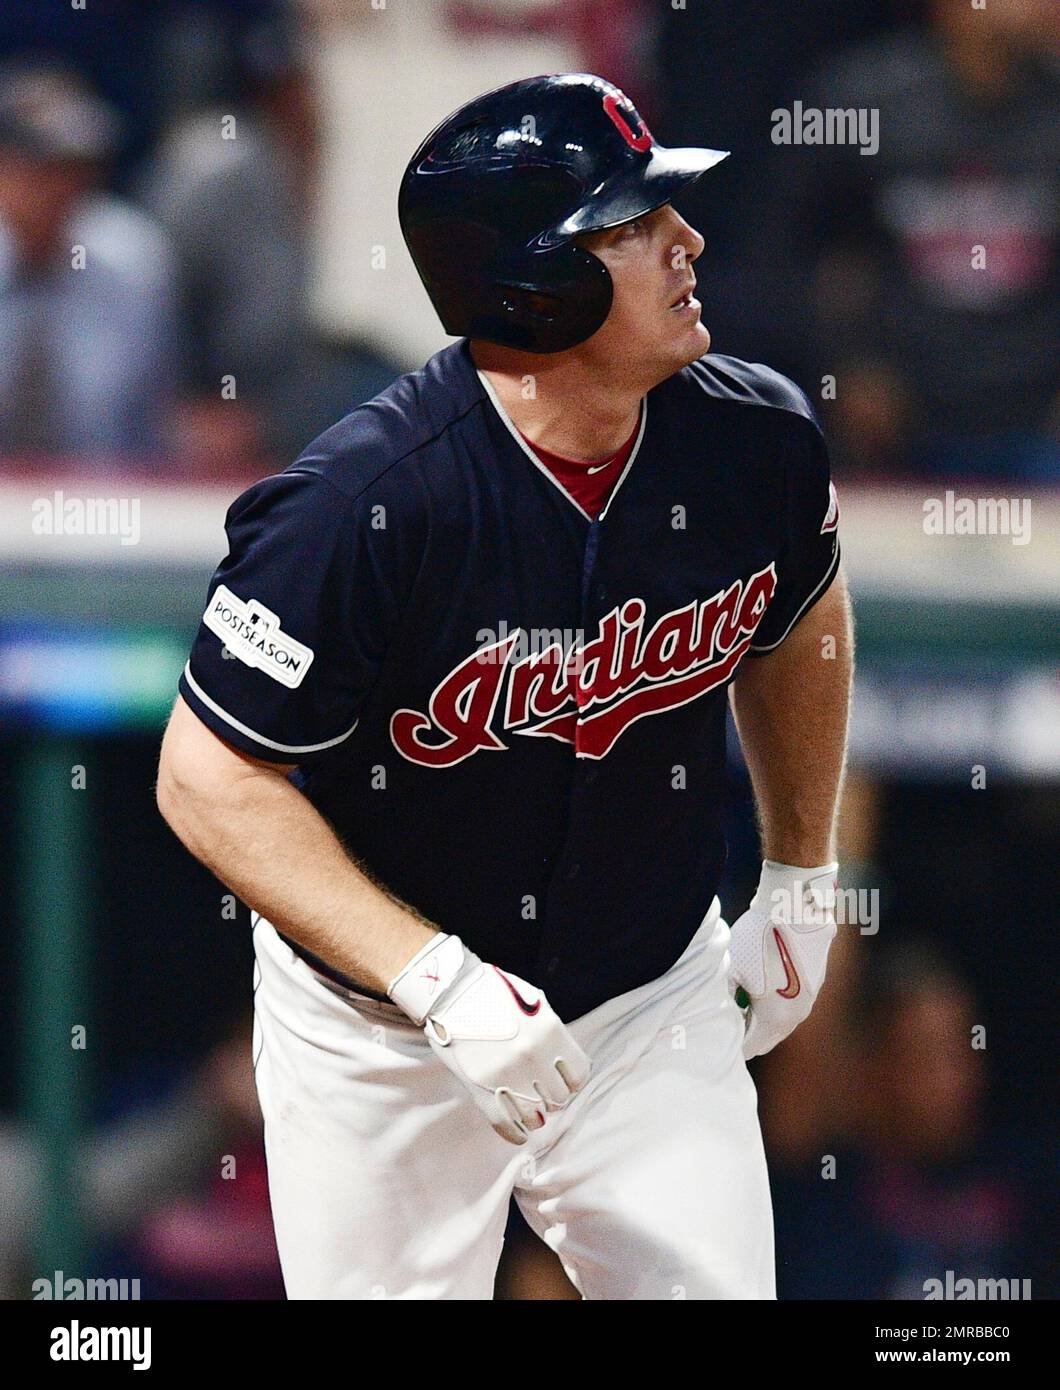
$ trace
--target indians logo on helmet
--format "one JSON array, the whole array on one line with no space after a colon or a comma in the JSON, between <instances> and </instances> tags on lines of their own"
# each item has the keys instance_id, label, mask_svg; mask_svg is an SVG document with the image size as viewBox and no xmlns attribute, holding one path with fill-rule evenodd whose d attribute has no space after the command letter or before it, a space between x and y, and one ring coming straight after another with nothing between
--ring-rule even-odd
<instances>
[{"instance_id":1,"label":"indians logo on helmet","mask_svg":"<svg viewBox=\"0 0 1060 1390\"><path fill-rule=\"evenodd\" d=\"M644 152L652 147L653 138L644 120L626 95L616 89L616 92L607 92L603 98L603 106L608 116L619 131L626 143L639 152ZM625 103L631 115L635 116L640 130L640 135L635 135L626 117L626 113L620 107L620 101Z\"/></svg>"}]
</instances>

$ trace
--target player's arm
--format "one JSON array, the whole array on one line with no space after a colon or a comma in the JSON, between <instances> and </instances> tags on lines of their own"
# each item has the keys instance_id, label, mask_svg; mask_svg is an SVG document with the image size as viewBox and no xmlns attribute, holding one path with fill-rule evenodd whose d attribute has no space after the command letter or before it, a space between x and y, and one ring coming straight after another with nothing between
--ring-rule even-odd
<instances>
[{"instance_id":1,"label":"player's arm","mask_svg":"<svg viewBox=\"0 0 1060 1390\"><path fill-rule=\"evenodd\" d=\"M746 1059L769 1051L807 1017L824 980L829 947L836 933L835 904L838 865L833 857L835 815L844 764L853 661L852 621L846 585L840 569L825 592L774 648L742 663L729 692L757 803L764 855L758 887L747 911L733 923L730 942L731 982L737 1002L746 1009L743 1049Z\"/></svg>"},{"instance_id":2,"label":"player's arm","mask_svg":"<svg viewBox=\"0 0 1060 1390\"><path fill-rule=\"evenodd\" d=\"M741 663L730 690L731 705L756 798L764 857L787 865L819 866L833 859L835 815L845 756L853 661L853 635L849 596L841 569L827 590L774 651Z\"/></svg>"},{"instance_id":3,"label":"player's arm","mask_svg":"<svg viewBox=\"0 0 1060 1390\"><path fill-rule=\"evenodd\" d=\"M261 761L236 750L212 732L179 697L163 739L157 788L159 811L184 845L267 921L351 978L389 995L425 1031L434 1051L467 1088L503 1138L520 1145L583 1086L591 1068L587 1057L538 989L481 961L456 935L442 932L375 884L356 866L325 819L286 777L292 766Z\"/></svg>"},{"instance_id":4,"label":"player's arm","mask_svg":"<svg viewBox=\"0 0 1060 1390\"><path fill-rule=\"evenodd\" d=\"M448 925L438 928L363 871L326 820L288 776L293 765L305 770L341 755L341 745L357 734L362 709L404 614L404 605L421 564L430 524L425 499L407 479L386 468L371 488L340 488L310 462L252 484L225 517L230 551L218 569L162 746L157 792L159 811L186 847L278 931L355 982L389 998L417 1025L504 1138L520 1144L585 1083L589 1060L538 989L479 959ZM380 509L392 524L377 528L373 518Z\"/></svg>"},{"instance_id":5,"label":"player's arm","mask_svg":"<svg viewBox=\"0 0 1060 1390\"><path fill-rule=\"evenodd\" d=\"M212 732L178 696L162 744L157 787L158 809L183 844L243 901L287 935L353 979L383 993L405 965L440 930L372 882L352 860L325 819L287 778L291 765L263 762L235 749Z\"/></svg>"}]
</instances>

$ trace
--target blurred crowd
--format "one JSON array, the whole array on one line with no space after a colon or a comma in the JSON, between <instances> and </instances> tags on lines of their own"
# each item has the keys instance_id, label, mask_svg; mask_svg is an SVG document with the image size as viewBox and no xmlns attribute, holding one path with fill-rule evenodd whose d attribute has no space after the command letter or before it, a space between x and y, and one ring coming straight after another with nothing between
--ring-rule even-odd
<instances>
[{"instance_id":1,"label":"blurred crowd","mask_svg":"<svg viewBox=\"0 0 1060 1390\"><path fill-rule=\"evenodd\" d=\"M150 1069L111 1097L73 1162L82 1186L75 1199L85 1221L90 1267L76 1272L79 1277L138 1280L142 1299L279 1299L284 1295L269 1207L260 1114L253 1078L250 1012L241 1013L196 1068L163 1076ZM41 1269L33 1262L34 1233L41 1219L43 1197L40 1185L48 1164L28 1129L9 1121L0 1127L0 1298L25 1299Z\"/></svg>"},{"instance_id":2,"label":"blurred crowd","mask_svg":"<svg viewBox=\"0 0 1060 1390\"><path fill-rule=\"evenodd\" d=\"M384 387L401 368L391 355L368 343L332 340L315 330L307 311L306 277L320 132L309 73L306 22L299 8L282 0L161 0L152 6L121 0L75 12L12 0L0 17L0 443L9 469L30 458L65 456L80 470L128 467L194 477L277 467L329 423Z\"/></svg>"},{"instance_id":3,"label":"blurred crowd","mask_svg":"<svg viewBox=\"0 0 1060 1390\"><path fill-rule=\"evenodd\" d=\"M321 429L417 363L417 350L436 326L404 256L392 256L381 314L335 313L363 273L365 246L342 233L364 210L335 202L335 189L362 186L390 203L410 147L376 85L380 54L422 42L423 81L401 99L423 129L466 94L468 53L477 89L547 64L600 71L629 88L662 141L730 148L733 157L686 195L682 209L708 238L699 273L714 350L770 363L793 376L822 408L840 477L1055 480L1060 474L1060 126L1060 10L1046 0L994 0L982 10L948 0L821 0L810 6L728 0L684 7L641 0L427 0L399 36L397 17L341 0L114 0L76 10L9 0L0 16L0 470L63 456L84 469L145 469L183 478L266 471L287 463ZM878 145L777 143L776 112L844 109L878 120Z\"/></svg>"}]
</instances>

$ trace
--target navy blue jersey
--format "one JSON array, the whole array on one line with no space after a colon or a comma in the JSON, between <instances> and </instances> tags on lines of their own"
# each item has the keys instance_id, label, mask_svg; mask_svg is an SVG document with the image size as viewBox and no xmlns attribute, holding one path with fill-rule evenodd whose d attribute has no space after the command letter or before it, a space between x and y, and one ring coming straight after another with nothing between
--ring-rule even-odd
<instances>
[{"instance_id":1,"label":"navy blue jersey","mask_svg":"<svg viewBox=\"0 0 1060 1390\"><path fill-rule=\"evenodd\" d=\"M186 702L219 737L258 758L297 765L300 787L372 876L483 957L539 985L566 1022L664 972L678 959L711 904L724 860L725 692L740 662L773 650L829 585L838 567L837 510L823 437L804 393L770 368L710 353L647 393L634 450L603 511L593 522L551 476L517 432L461 339L321 435L291 467L248 488L228 510L229 552L211 583L205 615L179 688Z\"/></svg>"}]
</instances>

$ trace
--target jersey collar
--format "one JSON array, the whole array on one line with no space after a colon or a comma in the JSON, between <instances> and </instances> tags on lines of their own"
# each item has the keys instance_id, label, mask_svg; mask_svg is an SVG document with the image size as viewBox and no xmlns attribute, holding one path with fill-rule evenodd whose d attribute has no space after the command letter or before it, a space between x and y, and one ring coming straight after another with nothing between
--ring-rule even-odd
<instances>
[{"instance_id":1,"label":"jersey collar","mask_svg":"<svg viewBox=\"0 0 1060 1390\"><path fill-rule=\"evenodd\" d=\"M521 451L535 467L578 513L591 523L593 519L567 490L560 481L541 461L511 419L488 378L482 370L475 368L476 372L490 403ZM606 504L599 514L598 521L605 518L619 490L622 486L640 450L647 424L647 397L641 401L640 422L632 449L621 474L614 484Z\"/></svg>"}]
</instances>

